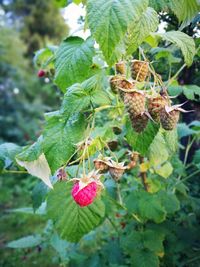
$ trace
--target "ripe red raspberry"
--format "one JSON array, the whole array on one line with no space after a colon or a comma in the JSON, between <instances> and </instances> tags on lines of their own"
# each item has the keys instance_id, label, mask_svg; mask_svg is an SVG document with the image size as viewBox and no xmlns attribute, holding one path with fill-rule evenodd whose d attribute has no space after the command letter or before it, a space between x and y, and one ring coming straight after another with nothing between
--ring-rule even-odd
<instances>
[{"instance_id":1,"label":"ripe red raspberry","mask_svg":"<svg viewBox=\"0 0 200 267\"><path fill-rule=\"evenodd\" d=\"M80 188L80 182L75 183L72 189L72 191L71 193L73 198L78 205L82 207L90 205L93 202L97 195L97 191L98 187L97 183L94 181L92 182L91 182L82 188Z\"/></svg>"},{"instance_id":2,"label":"ripe red raspberry","mask_svg":"<svg viewBox=\"0 0 200 267\"><path fill-rule=\"evenodd\" d=\"M40 69L37 74L37 76L41 78L42 77L44 77L46 73L45 70L41 69Z\"/></svg>"}]
</instances>

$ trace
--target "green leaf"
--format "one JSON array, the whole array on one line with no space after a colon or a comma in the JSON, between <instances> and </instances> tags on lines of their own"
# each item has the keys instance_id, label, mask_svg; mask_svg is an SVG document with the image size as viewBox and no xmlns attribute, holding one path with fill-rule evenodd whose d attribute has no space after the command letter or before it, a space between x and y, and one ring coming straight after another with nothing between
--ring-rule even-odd
<instances>
[{"instance_id":1,"label":"green leaf","mask_svg":"<svg viewBox=\"0 0 200 267\"><path fill-rule=\"evenodd\" d=\"M29 236L27 236L14 241L9 242L7 245L7 247L12 248L25 248L34 247L42 243L42 239L40 235L34 235L36 236L31 235Z\"/></svg>"},{"instance_id":2,"label":"green leaf","mask_svg":"<svg viewBox=\"0 0 200 267\"><path fill-rule=\"evenodd\" d=\"M154 221L155 223L159 223L163 222L166 218L166 212L164 208L161 204L157 197L155 195L147 194L149 195L144 195L144 198L141 199L138 205L139 209L140 216L145 219Z\"/></svg>"},{"instance_id":3,"label":"green leaf","mask_svg":"<svg viewBox=\"0 0 200 267\"><path fill-rule=\"evenodd\" d=\"M121 53L119 48L116 53L116 49L124 37L129 25L133 20L133 19L138 20L142 12L147 8L148 4L148 0L121 0L117 1L113 0L98 0L100 1L92 0L87 0L87 21L92 34L99 45L102 51L107 62L111 65L122 55L123 51Z\"/></svg>"},{"instance_id":4,"label":"green leaf","mask_svg":"<svg viewBox=\"0 0 200 267\"><path fill-rule=\"evenodd\" d=\"M127 54L132 54L139 46L145 39L145 38L149 36L150 33L156 31L157 28L159 23L158 16L158 15L154 9L149 7L142 13L142 14L138 21L134 21L130 26L128 30L128 34L127 41L128 42L127 47Z\"/></svg>"},{"instance_id":5,"label":"green leaf","mask_svg":"<svg viewBox=\"0 0 200 267\"><path fill-rule=\"evenodd\" d=\"M132 254L131 255L131 266L138 267L159 267L159 261L158 256L156 256L153 252L146 250L134 250Z\"/></svg>"},{"instance_id":6,"label":"green leaf","mask_svg":"<svg viewBox=\"0 0 200 267\"><path fill-rule=\"evenodd\" d=\"M164 165L156 167L155 170L155 172L164 178L168 178L172 173L173 172L173 168L170 162L166 162Z\"/></svg>"},{"instance_id":7,"label":"green leaf","mask_svg":"<svg viewBox=\"0 0 200 267\"><path fill-rule=\"evenodd\" d=\"M183 91L183 86L177 85L170 85L168 88L169 95L172 96L176 96L180 95Z\"/></svg>"},{"instance_id":8,"label":"green leaf","mask_svg":"<svg viewBox=\"0 0 200 267\"><path fill-rule=\"evenodd\" d=\"M186 99L193 100L199 101L200 95L200 87L196 85L184 85L183 87L183 91L184 95L188 98Z\"/></svg>"},{"instance_id":9,"label":"green leaf","mask_svg":"<svg viewBox=\"0 0 200 267\"><path fill-rule=\"evenodd\" d=\"M21 153L20 153L15 157L19 160L24 161L29 161L27 162L33 161L39 158L39 157L42 153L42 143L43 139L41 135L36 142L29 146L24 147Z\"/></svg>"},{"instance_id":10,"label":"green leaf","mask_svg":"<svg viewBox=\"0 0 200 267\"><path fill-rule=\"evenodd\" d=\"M168 8L168 0L158 0L160 1L156 0L149 0L149 6L153 7L155 10L159 12L160 11L167 10Z\"/></svg>"},{"instance_id":11,"label":"green leaf","mask_svg":"<svg viewBox=\"0 0 200 267\"><path fill-rule=\"evenodd\" d=\"M70 86L75 83L84 81L85 79L89 77L92 72L91 68L92 64L92 59L95 53L94 46L94 42L90 37L85 41L79 37L69 37L61 43L59 47L55 56L56 57L55 66L56 70L55 77L55 82L60 88L64 92L66 92L66 88Z\"/></svg>"},{"instance_id":12,"label":"green leaf","mask_svg":"<svg viewBox=\"0 0 200 267\"><path fill-rule=\"evenodd\" d=\"M189 66L192 64L193 60L193 58L196 52L195 48L195 44L193 38L182 32L178 31L171 31L161 34L157 34L160 36L165 40L174 44L181 49L182 53L183 53L184 59L187 65Z\"/></svg>"},{"instance_id":13,"label":"green leaf","mask_svg":"<svg viewBox=\"0 0 200 267\"><path fill-rule=\"evenodd\" d=\"M110 100L108 95L105 90L107 86L107 81L105 75L102 73L93 76L81 84L75 84L70 87L64 97L64 98L61 109L61 113L62 113L69 116L75 112L79 112L84 110L86 109L91 105L93 106L97 104L102 105L110 104Z\"/></svg>"},{"instance_id":14,"label":"green leaf","mask_svg":"<svg viewBox=\"0 0 200 267\"><path fill-rule=\"evenodd\" d=\"M61 238L65 239L71 242L78 242L81 238L84 235L92 230L100 224L104 216L105 211L105 207L103 203L99 197L91 205L84 207L79 207L73 199L71 195L71 191L72 185L68 183L62 183L58 183L54 186L54 190L50 191L47 201L47 207L48 217L52 219L55 223L55 226Z\"/></svg>"},{"instance_id":15,"label":"green leaf","mask_svg":"<svg viewBox=\"0 0 200 267\"><path fill-rule=\"evenodd\" d=\"M84 110L88 108L90 104L90 95L83 89L81 84L74 84L68 89L66 94L65 94L61 109L62 114L65 114L69 116L72 114L76 113L74 112L79 112Z\"/></svg>"},{"instance_id":16,"label":"green leaf","mask_svg":"<svg viewBox=\"0 0 200 267\"><path fill-rule=\"evenodd\" d=\"M163 134L165 141L167 147L169 152L171 153L169 154L172 154L176 152L178 148L178 135L176 127L174 130L170 131L164 131Z\"/></svg>"},{"instance_id":17,"label":"green leaf","mask_svg":"<svg viewBox=\"0 0 200 267\"><path fill-rule=\"evenodd\" d=\"M63 7L67 6L68 0L53 0L54 3L56 7L61 8L65 8Z\"/></svg>"},{"instance_id":18,"label":"green leaf","mask_svg":"<svg viewBox=\"0 0 200 267\"><path fill-rule=\"evenodd\" d=\"M48 46L48 47L41 49L36 52L33 60L35 65L39 68L49 69L53 68L54 70L54 56L57 49L57 47L55 46Z\"/></svg>"},{"instance_id":19,"label":"green leaf","mask_svg":"<svg viewBox=\"0 0 200 267\"><path fill-rule=\"evenodd\" d=\"M152 166L156 166L160 165L166 161L168 160L169 154L167 146L164 138L160 131L158 133L151 144L149 150L149 157L150 165Z\"/></svg>"},{"instance_id":20,"label":"green leaf","mask_svg":"<svg viewBox=\"0 0 200 267\"><path fill-rule=\"evenodd\" d=\"M122 236L121 240L121 244L126 253L131 254L135 250L141 250L146 249L156 253L164 252L162 251L164 250L163 245L164 235L162 234L156 234L155 236L155 232L151 230L148 229L141 232L139 231L131 231L131 233L127 236Z\"/></svg>"},{"instance_id":21,"label":"green leaf","mask_svg":"<svg viewBox=\"0 0 200 267\"><path fill-rule=\"evenodd\" d=\"M40 182L38 183L37 183L33 189L32 194L33 207L34 209L35 210L40 207L40 206L45 199L46 195L49 190L49 189L44 183Z\"/></svg>"},{"instance_id":22,"label":"green leaf","mask_svg":"<svg viewBox=\"0 0 200 267\"><path fill-rule=\"evenodd\" d=\"M174 12L178 19L181 24L180 29L181 30L185 27L189 25L193 19L198 13L200 10L200 6L198 2L197 4L197 0L178 0L180 1L174 0L170 0L169 5L172 11Z\"/></svg>"},{"instance_id":23,"label":"green leaf","mask_svg":"<svg viewBox=\"0 0 200 267\"><path fill-rule=\"evenodd\" d=\"M63 261L67 259L68 259L69 255L68 254L68 250L70 245L67 241L60 239L58 235L57 234L53 234L53 236L51 238L50 243L51 245L56 251L59 255L62 260Z\"/></svg>"},{"instance_id":24,"label":"green leaf","mask_svg":"<svg viewBox=\"0 0 200 267\"><path fill-rule=\"evenodd\" d=\"M155 236L155 231L149 230L147 230L143 232L144 247L148 249L153 252L158 253L162 253L164 250L163 243L164 239L164 235L157 232Z\"/></svg>"},{"instance_id":25,"label":"green leaf","mask_svg":"<svg viewBox=\"0 0 200 267\"><path fill-rule=\"evenodd\" d=\"M146 155L149 149L149 147L153 141L155 137L158 132L159 128L159 126L150 122L149 122L147 126L143 132L139 134L134 131L131 125L131 123L129 119L127 117L126 126L125 124L126 130L126 136L127 142L131 145L134 150L142 154L142 155ZM142 139L142 143L141 141Z\"/></svg>"},{"instance_id":26,"label":"green leaf","mask_svg":"<svg viewBox=\"0 0 200 267\"><path fill-rule=\"evenodd\" d=\"M0 171L9 166L15 161L15 156L21 151L21 147L13 143L5 143L0 145Z\"/></svg>"},{"instance_id":27,"label":"green leaf","mask_svg":"<svg viewBox=\"0 0 200 267\"><path fill-rule=\"evenodd\" d=\"M195 134L196 132L192 129L185 123L179 123L178 126L178 134L179 138L181 138Z\"/></svg>"},{"instance_id":28,"label":"green leaf","mask_svg":"<svg viewBox=\"0 0 200 267\"><path fill-rule=\"evenodd\" d=\"M160 201L161 201L162 207L163 205L168 214L172 214L179 210L180 208L180 203L175 194L166 192L167 191L159 191L157 194Z\"/></svg>"},{"instance_id":29,"label":"green leaf","mask_svg":"<svg viewBox=\"0 0 200 267\"><path fill-rule=\"evenodd\" d=\"M138 192L134 191L136 192L131 192L131 194L127 197L125 199L126 206L128 210L130 213L134 213L139 216L142 220L146 221L147 220L151 220L157 223L160 223L165 220L166 216L166 212L164 208L161 204L157 196L158 195L153 194L143 191Z\"/></svg>"},{"instance_id":30,"label":"green leaf","mask_svg":"<svg viewBox=\"0 0 200 267\"><path fill-rule=\"evenodd\" d=\"M76 144L84 138L85 125L84 116L80 114L73 114L70 118L66 118L66 116L57 115L51 116L47 119L47 121L44 132L43 149L44 152L50 167L53 173L67 161L72 155L75 151L76 147Z\"/></svg>"}]
</instances>

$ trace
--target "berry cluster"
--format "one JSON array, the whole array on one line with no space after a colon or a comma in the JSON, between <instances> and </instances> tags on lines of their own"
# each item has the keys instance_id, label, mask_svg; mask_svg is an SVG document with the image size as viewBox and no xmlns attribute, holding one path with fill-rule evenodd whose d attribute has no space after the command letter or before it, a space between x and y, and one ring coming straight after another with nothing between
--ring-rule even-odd
<instances>
[{"instance_id":1,"label":"berry cluster","mask_svg":"<svg viewBox=\"0 0 200 267\"><path fill-rule=\"evenodd\" d=\"M110 84L111 90L115 93L119 93L120 96L125 105L127 111L129 115L132 125L136 132L141 133L145 129L147 125L149 120L151 120L155 123L160 123L162 127L166 130L173 130L176 126L179 119L180 111L185 112L181 107L181 105L177 105L171 106L171 102L166 90L166 89L156 93L154 89L152 95L152 90L140 90L137 88L141 88L141 83L146 85L146 81L150 76L149 62L145 61L133 60L131 63L131 80L126 80L126 65L123 61L116 64L116 69L117 75L112 77L110 80Z\"/></svg>"}]
</instances>

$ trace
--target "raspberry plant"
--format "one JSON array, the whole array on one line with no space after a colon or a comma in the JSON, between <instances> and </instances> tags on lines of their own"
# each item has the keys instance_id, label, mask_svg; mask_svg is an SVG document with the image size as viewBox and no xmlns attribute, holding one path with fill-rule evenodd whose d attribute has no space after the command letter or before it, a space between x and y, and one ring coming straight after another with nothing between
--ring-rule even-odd
<instances>
[{"instance_id":1,"label":"raspberry plant","mask_svg":"<svg viewBox=\"0 0 200 267\"><path fill-rule=\"evenodd\" d=\"M53 222L52 228L61 238L70 242L77 242L96 227L100 234L108 230L107 238L120 248L125 260L120 266L132 266L155 267L164 264L165 242L170 235L169 230L172 216L180 209L180 191L181 177L175 177L173 160L178 149L177 126L180 111L185 112L178 104L174 106L168 88L176 79L179 72L165 80L155 71L149 55L151 44L148 37L159 46L160 41L170 45L174 45L182 52L185 62L181 68L191 65L196 52L194 40L186 34L180 31L161 33L157 32L159 21L157 11L157 1L115 0L89 0L85 2L86 10L86 25L90 30L91 36L85 40L77 36L71 36L63 40L58 47L47 47L37 52L34 61L39 71L38 77L48 76L64 95L59 110L45 114L45 123L43 131L37 141L31 145L22 148L9 144L1 144L1 162L2 172L14 171L28 173L43 180L34 191L40 191L39 199L34 204L34 209L45 203L46 217ZM195 0L192 0L193 6L188 2L170 0L163 6L173 11L179 20L182 29L186 26L198 10ZM185 9L189 8L190 12L183 13L177 2L181 2ZM7 164L8 157L13 164Z\"/></svg>"}]
</instances>

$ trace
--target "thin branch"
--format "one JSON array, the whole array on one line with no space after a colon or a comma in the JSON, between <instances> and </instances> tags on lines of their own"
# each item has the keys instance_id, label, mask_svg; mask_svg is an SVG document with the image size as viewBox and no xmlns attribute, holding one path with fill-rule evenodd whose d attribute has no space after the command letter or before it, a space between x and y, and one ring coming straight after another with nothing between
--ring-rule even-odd
<instances>
[{"instance_id":1,"label":"thin branch","mask_svg":"<svg viewBox=\"0 0 200 267\"><path fill-rule=\"evenodd\" d=\"M145 172L140 172L140 176L145 190L148 192L149 190L149 186L147 182L147 173ZM144 163L144 157L140 156L139 155L140 163L140 164Z\"/></svg>"}]
</instances>

